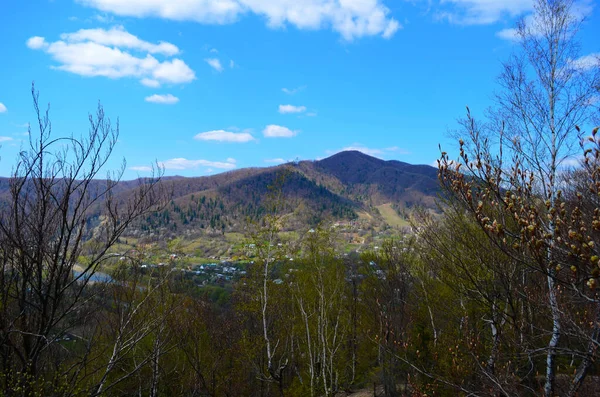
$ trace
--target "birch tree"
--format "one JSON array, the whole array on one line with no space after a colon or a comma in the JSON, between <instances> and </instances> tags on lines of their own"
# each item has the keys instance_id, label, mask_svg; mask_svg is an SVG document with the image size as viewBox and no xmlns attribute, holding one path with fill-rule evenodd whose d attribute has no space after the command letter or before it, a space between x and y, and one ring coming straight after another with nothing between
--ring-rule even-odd
<instances>
[{"instance_id":1,"label":"birch tree","mask_svg":"<svg viewBox=\"0 0 600 397\"><path fill-rule=\"evenodd\" d=\"M440 175L443 183L464 201L487 233L499 237L494 240L506 250L512 250L513 256L546 277L547 300L552 324L546 351L544 395L551 396L555 393L556 359L564 325L560 306L557 273L557 249L558 243L556 213L560 211L561 193L559 178L562 163L576 153L580 136L577 126L585 126L595 109L593 99L600 79L599 64L585 65L578 61L580 57L577 34L582 22L570 0L538 0L535 4L533 17L520 22L515 30L519 49L504 65L499 80L502 89L495 96L495 106L490 112L488 121L480 124L469 113L464 123L464 139L460 141L460 159L452 162L444 152L440 164ZM510 218L518 223L516 227L508 228ZM465 178L463 173L475 176L471 179Z\"/></svg>"},{"instance_id":2,"label":"birch tree","mask_svg":"<svg viewBox=\"0 0 600 397\"><path fill-rule=\"evenodd\" d=\"M282 280L274 277L276 266L287 260L288 246L280 234L285 220L285 201L283 195L283 186L289 174L288 169L277 174L273 182L269 187L269 192L265 205L265 214L249 233L248 245L252 247L255 260L249 270L249 285L247 298L259 304L257 308L259 317L263 354L265 365L259 365L258 376L261 381L277 384L280 396L284 394L284 373L289 363L289 347L292 340L284 333L278 333L277 330L285 330L285 327L278 328L278 320L282 318L284 304L280 301L273 299L274 289L279 287Z\"/></svg>"},{"instance_id":3,"label":"birch tree","mask_svg":"<svg viewBox=\"0 0 600 397\"><path fill-rule=\"evenodd\" d=\"M343 363L346 337L350 330L350 314L346 303L349 296L346 281L346 270L342 261L336 257L334 237L331 232L317 227L307 232L304 241L304 254L301 262L294 265L299 267L293 274L293 285L292 292L298 309L300 325L298 329L299 349L304 357L303 363L304 373L299 376L307 375L310 396L320 395L333 396L346 381Z\"/></svg>"}]
</instances>

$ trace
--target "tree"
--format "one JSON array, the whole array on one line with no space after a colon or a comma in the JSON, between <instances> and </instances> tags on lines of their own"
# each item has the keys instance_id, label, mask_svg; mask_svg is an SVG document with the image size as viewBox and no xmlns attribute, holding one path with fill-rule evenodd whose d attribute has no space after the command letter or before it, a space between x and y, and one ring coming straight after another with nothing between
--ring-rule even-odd
<instances>
[{"instance_id":1,"label":"tree","mask_svg":"<svg viewBox=\"0 0 600 397\"><path fill-rule=\"evenodd\" d=\"M442 304L429 310L439 329L432 323L432 330L442 335L439 350L434 343L435 354L439 357L435 370L428 371L456 387L457 382L476 394L484 394L490 389L505 395L519 395L535 392L536 387L535 374L530 367L535 358L534 352L544 346L539 341L540 335L529 325L538 324L538 319L547 313L544 302L539 299L540 288L536 288L535 282L543 281L543 277L532 278L530 269L501 250L483 231L458 200L445 200L444 205L444 216L438 219L424 213L419 223L420 256L427 270L422 269L418 277L421 282L430 278L427 288L436 288L432 294L424 287L422 292L426 302L428 296L442 297ZM468 375L453 379L442 358L447 350L448 343L459 347L465 357L460 367L466 367Z\"/></svg>"},{"instance_id":2,"label":"tree","mask_svg":"<svg viewBox=\"0 0 600 397\"><path fill-rule=\"evenodd\" d=\"M384 395L390 397L399 395L397 388L400 381L406 381L406 367L399 356L403 355L404 348L408 341L408 325L411 321L409 308L414 286L413 273L411 267L416 263L414 245L409 236L404 236L401 240L387 240L377 250L363 254L361 272L364 277L361 287L362 291L361 298L364 302L366 311L365 316L369 319L368 323L373 329L374 336L372 337L377 348L377 365L380 369Z\"/></svg>"},{"instance_id":3,"label":"tree","mask_svg":"<svg viewBox=\"0 0 600 397\"><path fill-rule=\"evenodd\" d=\"M490 111L488 123L479 123L468 113L463 125L465 136L460 142L460 158L453 163L444 152L440 164L440 176L443 184L460 198L494 242L514 258L546 278L547 302L551 312L551 336L546 349L544 394L549 397L555 393L556 361L564 324L559 299L559 284L567 281L559 279L557 267L564 253L559 235L566 226L555 215L560 214L562 201L559 180L561 162L574 154L580 135L577 125L586 125L595 110L594 99L600 79L599 65L583 66L579 61L577 34L582 21L577 17L571 0L537 0L533 17L519 22L516 31L521 50L504 64L499 80L503 90L496 95L496 106Z\"/></svg>"},{"instance_id":4,"label":"tree","mask_svg":"<svg viewBox=\"0 0 600 397\"><path fill-rule=\"evenodd\" d=\"M65 365L70 359L59 342L88 318L88 286L98 268L112 256L107 253L128 226L136 219L162 203L164 192L160 179L160 172L147 179L140 179L138 188L128 198L116 195L116 188L125 168L125 161L119 171L108 174L105 180L97 179L104 170L119 136L119 125L113 126L99 104L95 117L89 115L89 133L81 137L53 137L48 109L44 114L40 109L38 94L32 86L33 103L37 118L37 135L30 129L28 148L21 152L8 186L0 213L0 254L2 268L0 272L0 387L6 391L18 388L26 395L35 387L58 387L81 368L82 362L72 366ZM99 225L92 229L90 219L99 218ZM73 273L77 266L81 267L79 272ZM54 376L46 379L46 373Z\"/></svg>"},{"instance_id":5,"label":"tree","mask_svg":"<svg viewBox=\"0 0 600 397\"><path fill-rule=\"evenodd\" d=\"M98 339L91 346L92 350L87 358L86 373L91 374L88 396L99 396L120 385L145 368L150 367L150 382L147 386L140 380L133 390L142 390L149 386L149 396L158 395L159 377L159 363L163 356L174 347L174 333L173 324L170 320L177 315L178 297L170 289L171 274L173 269L169 266L159 267L145 275L138 258L133 257L130 261L120 262L113 274L114 281L98 294L102 306L96 310L100 313L97 328L91 330L99 337L89 336L88 340ZM106 307L106 302L111 302L110 307Z\"/></svg>"},{"instance_id":6,"label":"tree","mask_svg":"<svg viewBox=\"0 0 600 397\"><path fill-rule=\"evenodd\" d=\"M269 186L269 193L264 205L265 213L260 221L253 225L253 229L249 231L249 244L254 252L255 260L248 270L246 299L241 301L248 304L244 309L250 315L259 313L262 353L257 357L259 361L257 375L262 382L273 383L277 384L280 396L284 395L284 376L289 364L289 351L291 343L291 338L286 332L286 327L280 324L281 320L285 320L283 300L272 299L276 294L276 290L281 290L281 286L276 284L273 276L276 266L280 265L287 259L286 252L289 248L280 234L286 217L282 212L286 203L283 198L283 186L290 174L290 169L285 169L276 175L273 183ZM279 329L285 331L278 333Z\"/></svg>"},{"instance_id":7,"label":"tree","mask_svg":"<svg viewBox=\"0 0 600 397\"><path fill-rule=\"evenodd\" d=\"M346 382L344 363L346 358L344 352L348 340L347 336L350 326L349 311L347 305L348 295L345 264L336 255L335 235L329 230L318 227L309 230L303 238L303 254L288 274L290 280L290 288L297 310L297 347L300 357L304 357L298 365L297 374L300 380L307 378L306 385L311 396L317 395L334 396Z\"/></svg>"}]
</instances>

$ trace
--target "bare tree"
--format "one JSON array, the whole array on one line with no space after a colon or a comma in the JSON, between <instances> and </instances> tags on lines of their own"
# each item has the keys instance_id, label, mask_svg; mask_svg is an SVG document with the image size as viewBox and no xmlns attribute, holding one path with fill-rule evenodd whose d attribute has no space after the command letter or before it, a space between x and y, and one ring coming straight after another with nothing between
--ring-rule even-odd
<instances>
[{"instance_id":1,"label":"bare tree","mask_svg":"<svg viewBox=\"0 0 600 397\"><path fill-rule=\"evenodd\" d=\"M99 375L92 381L89 396L99 396L126 380L145 367L150 366L149 396L156 396L158 392L160 374L159 363L162 356L172 349L173 333L168 320L176 313L177 303L175 294L171 294L169 288L172 270L170 266L159 267L145 275L139 264L134 262L132 267L129 263L121 266L115 275L115 281L106 288L106 300L114 302L112 310L106 311L100 323L104 342L95 344L100 356L95 361L99 366L89 365L86 372ZM150 344L149 348L141 347L143 340ZM137 386L141 390L147 387L141 383Z\"/></svg>"},{"instance_id":2,"label":"bare tree","mask_svg":"<svg viewBox=\"0 0 600 397\"><path fill-rule=\"evenodd\" d=\"M140 180L137 188L127 197L117 197L115 190L125 168L125 161L119 171L110 173L105 181L97 179L105 168L117 141L119 130L118 122L114 127L99 104L95 117L89 115L89 132L83 137L53 137L49 113L40 110L38 94L32 86L33 103L37 118L37 135L30 129L28 148L20 152L19 158L9 182L8 192L2 197L3 204L0 213L0 253L2 269L0 273L0 385L5 391L18 386L26 392L43 381L50 364L49 358L64 355L60 340L86 318L89 298L86 287L101 264L109 258L108 250L135 219L153 209L164 197L159 171L152 178ZM94 215L100 221L93 233L90 222ZM55 364L60 367L67 363L59 361ZM73 273L76 266L80 267L79 272Z\"/></svg>"},{"instance_id":3,"label":"bare tree","mask_svg":"<svg viewBox=\"0 0 600 397\"><path fill-rule=\"evenodd\" d=\"M519 261L524 261L547 277L547 304L550 308L552 327L546 351L546 360L544 394L549 397L554 394L556 371L556 358L562 333L563 318L559 305L557 277L557 247L560 241L557 230L561 225L556 223L555 211L560 210L560 167L564 160L574 155L577 149L580 135L577 125L587 125L595 110L594 98L600 79L600 65L582 65L579 61L579 47L576 36L583 20L576 13L572 0L537 0L532 18L520 21L515 32L521 49L505 63L499 81L503 89L496 96L496 107L490 111L490 122L479 124L468 114L464 124L467 142L461 140L461 155L459 161L452 164L445 153L440 166L441 180L461 198L474 213L487 232L497 237L500 244L516 252ZM530 254L525 260L518 250L528 247ZM477 178L470 180L463 178L462 172L470 173ZM541 239L532 238L537 232Z\"/></svg>"},{"instance_id":4,"label":"bare tree","mask_svg":"<svg viewBox=\"0 0 600 397\"><path fill-rule=\"evenodd\" d=\"M258 378L263 381L277 384L280 395L284 396L284 374L289 362L288 341L282 341L274 332L275 312L283 306L272 299L274 286L273 269L277 264L285 260L286 245L281 237L281 231L285 220L283 191L284 184L290 174L290 170L286 169L276 175L273 185L269 185L269 193L265 205L267 213L249 234L249 240L254 248L256 256L256 263L250 269L257 298L259 305L262 339L266 368L260 368Z\"/></svg>"},{"instance_id":5,"label":"bare tree","mask_svg":"<svg viewBox=\"0 0 600 397\"><path fill-rule=\"evenodd\" d=\"M576 16L572 0L541 0L536 3L534 17L528 21L523 20L518 24L517 35L523 51L504 64L504 69L499 81L505 90L498 94L496 119L504 121L507 134L506 144L509 150L519 154L519 160L528 171L534 173L538 187L553 208L556 203L559 166L564 159L573 154L578 142L578 133L575 127L586 123L591 115L592 100L600 80L600 69L596 66L590 70L577 63L579 47L576 37L582 20ZM553 250L547 250L547 263L548 303L552 312L553 328L547 354L545 395L552 395L555 375L555 357L561 334L560 315L556 294L555 271L553 267ZM552 235L556 226L551 218L544 226L546 231ZM555 244L551 235L550 245Z\"/></svg>"},{"instance_id":6,"label":"bare tree","mask_svg":"<svg viewBox=\"0 0 600 397\"><path fill-rule=\"evenodd\" d=\"M336 244L333 232L319 227L309 231L303 238L303 257L291 274L291 287L299 313L298 349L302 357L306 357L307 371L300 371L298 375L300 380L304 372L308 372L310 396L319 395L332 396L338 392L344 376L341 364L344 360L344 347L349 326L349 312L345 304L348 297L346 289L345 270L344 262L335 257Z\"/></svg>"}]
</instances>

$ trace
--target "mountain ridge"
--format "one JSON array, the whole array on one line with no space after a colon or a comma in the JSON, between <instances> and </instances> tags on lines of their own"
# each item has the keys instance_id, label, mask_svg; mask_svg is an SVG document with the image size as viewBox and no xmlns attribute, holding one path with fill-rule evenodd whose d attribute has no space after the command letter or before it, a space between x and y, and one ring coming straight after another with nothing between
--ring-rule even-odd
<instances>
[{"instance_id":1,"label":"mountain ridge","mask_svg":"<svg viewBox=\"0 0 600 397\"><path fill-rule=\"evenodd\" d=\"M155 217L150 223L156 227L169 229L173 231L184 229L198 229L217 231L241 231L249 220L259 220L267 211L268 197L274 186L281 191L282 202L278 211L289 215L287 220L291 230L314 225L323 221L355 220L359 218L369 218L379 225L392 224L379 212L378 207L387 206L393 208L397 216L406 218L412 207L421 206L432 210L436 208L436 199L440 191L436 168L425 165L415 165L395 160L384 160L356 151L343 151L321 160L292 162L270 167L238 169L211 176L182 178L171 181L174 192L168 215L163 215L162 219Z\"/></svg>"},{"instance_id":2,"label":"mountain ridge","mask_svg":"<svg viewBox=\"0 0 600 397\"><path fill-rule=\"evenodd\" d=\"M150 233L155 230L176 234L183 232L209 232L242 231L250 221L257 221L268 212L271 193L280 189L279 211L286 214L290 229L298 229L328 220L335 221L363 218L372 219L382 225L394 223L387 221L377 208L383 206L392 207L398 216L407 217L408 210L417 205L434 210L439 188L436 168L425 165L414 165L396 160L384 160L356 151L342 151L322 160L291 162L275 166L243 168L208 176L189 177L177 176L165 177L164 182L172 193L171 201L164 210L149 215L135 225L138 234ZM115 193L125 199L144 178L134 180L118 182ZM0 178L0 195L7 195L8 178Z\"/></svg>"}]
</instances>

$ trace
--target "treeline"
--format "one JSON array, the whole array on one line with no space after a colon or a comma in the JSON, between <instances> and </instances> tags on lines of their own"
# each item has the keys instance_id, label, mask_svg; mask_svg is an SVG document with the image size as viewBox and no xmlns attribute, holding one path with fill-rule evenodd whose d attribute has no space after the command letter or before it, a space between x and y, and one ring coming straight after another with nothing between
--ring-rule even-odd
<instances>
[{"instance_id":1,"label":"treeline","mask_svg":"<svg viewBox=\"0 0 600 397\"><path fill-rule=\"evenodd\" d=\"M183 207L172 200L168 206L160 211L156 211L150 214L140 223L139 228L142 232L153 231L163 229L169 230L173 232L177 232L178 228L182 229L189 225L194 225L201 229L224 230L228 227L232 227L234 220L239 222L239 218L244 218L240 214L230 211L226 211L224 201L220 198L207 197L202 195L197 199L193 194L187 204L188 205Z\"/></svg>"},{"instance_id":2,"label":"treeline","mask_svg":"<svg viewBox=\"0 0 600 397\"><path fill-rule=\"evenodd\" d=\"M312 227L327 219L357 219L354 203L330 192L323 186L311 181L299 172L291 168L286 168L247 178L211 193L192 194L177 200L171 200L169 204L159 211L153 211L138 221L128 232L141 231L141 235L158 231L176 234L186 230L201 229L222 233L226 231L242 231L251 223L260 221L268 212L268 204L266 200L272 187L280 180L280 189L286 199L281 210L294 216L286 225L293 230L307 226Z\"/></svg>"}]
</instances>

